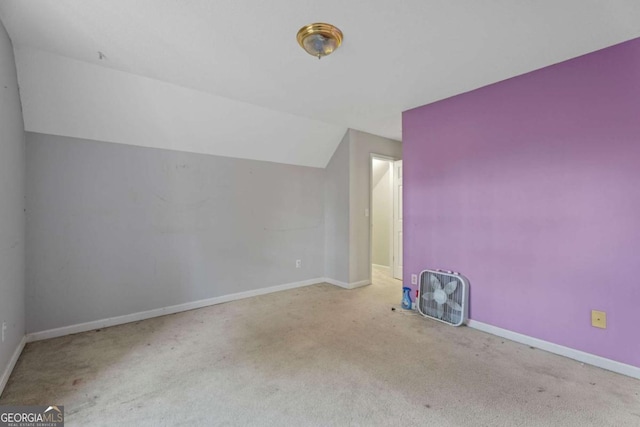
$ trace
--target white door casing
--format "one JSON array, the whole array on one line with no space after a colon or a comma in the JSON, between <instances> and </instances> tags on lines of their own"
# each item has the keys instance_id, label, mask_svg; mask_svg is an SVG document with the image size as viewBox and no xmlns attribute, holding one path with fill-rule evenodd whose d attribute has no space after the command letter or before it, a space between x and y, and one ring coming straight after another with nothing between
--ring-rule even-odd
<instances>
[{"instance_id":1,"label":"white door casing","mask_svg":"<svg viewBox=\"0 0 640 427\"><path fill-rule=\"evenodd\" d=\"M403 188L402 169L402 160L398 160L393 162L393 248L393 277L402 281L403 275L403 209L402 205L403 201L402 192Z\"/></svg>"}]
</instances>

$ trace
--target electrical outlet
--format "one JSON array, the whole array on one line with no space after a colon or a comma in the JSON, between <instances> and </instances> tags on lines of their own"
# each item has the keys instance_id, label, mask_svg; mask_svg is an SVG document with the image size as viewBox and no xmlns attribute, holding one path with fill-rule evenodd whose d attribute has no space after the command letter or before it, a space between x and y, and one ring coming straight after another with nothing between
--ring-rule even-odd
<instances>
[{"instance_id":1,"label":"electrical outlet","mask_svg":"<svg viewBox=\"0 0 640 427\"><path fill-rule=\"evenodd\" d=\"M412 274L411 277L411 284L413 285L417 285L418 281L418 278L416 274Z\"/></svg>"},{"instance_id":2,"label":"electrical outlet","mask_svg":"<svg viewBox=\"0 0 640 427\"><path fill-rule=\"evenodd\" d=\"M297 269L301 268L301 260L299 259L297 260L296 261L296 268L299 268Z\"/></svg>"},{"instance_id":3,"label":"electrical outlet","mask_svg":"<svg viewBox=\"0 0 640 427\"><path fill-rule=\"evenodd\" d=\"M602 311L592 310L591 315L592 322L592 326L595 327L599 328L606 329L606 312Z\"/></svg>"},{"instance_id":4,"label":"electrical outlet","mask_svg":"<svg viewBox=\"0 0 640 427\"><path fill-rule=\"evenodd\" d=\"M3 322L2 325L2 342L6 341L5 340L5 332L7 328L6 322Z\"/></svg>"}]
</instances>

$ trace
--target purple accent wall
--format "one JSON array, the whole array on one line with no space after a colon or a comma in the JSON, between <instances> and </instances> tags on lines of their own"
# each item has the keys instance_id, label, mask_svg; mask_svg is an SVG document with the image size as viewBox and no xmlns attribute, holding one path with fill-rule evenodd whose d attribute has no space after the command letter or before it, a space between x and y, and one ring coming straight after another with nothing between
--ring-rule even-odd
<instances>
[{"instance_id":1,"label":"purple accent wall","mask_svg":"<svg viewBox=\"0 0 640 427\"><path fill-rule=\"evenodd\" d=\"M404 281L426 267L459 270L471 280L470 317L475 320L639 367L640 353L640 38L467 93L403 113L404 189ZM608 328L604 330L591 327L591 309L607 311Z\"/></svg>"}]
</instances>

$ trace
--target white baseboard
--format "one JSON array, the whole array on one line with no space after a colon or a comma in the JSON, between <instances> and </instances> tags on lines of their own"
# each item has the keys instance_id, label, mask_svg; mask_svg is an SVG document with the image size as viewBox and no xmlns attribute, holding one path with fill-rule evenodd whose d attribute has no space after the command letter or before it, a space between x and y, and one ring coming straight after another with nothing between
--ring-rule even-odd
<instances>
[{"instance_id":1,"label":"white baseboard","mask_svg":"<svg viewBox=\"0 0 640 427\"><path fill-rule=\"evenodd\" d=\"M349 284L349 289L353 289L369 285L371 284L371 280L367 279L365 280L360 281L356 282L353 282Z\"/></svg>"},{"instance_id":2,"label":"white baseboard","mask_svg":"<svg viewBox=\"0 0 640 427\"><path fill-rule=\"evenodd\" d=\"M324 278L325 282L333 285L347 289L353 289L365 286L370 284L371 282L369 279L357 282L348 283L328 278Z\"/></svg>"},{"instance_id":3,"label":"white baseboard","mask_svg":"<svg viewBox=\"0 0 640 427\"><path fill-rule=\"evenodd\" d=\"M378 269L387 270L385 271L390 271L391 267L389 266L382 265L376 264L372 264L373 267Z\"/></svg>"},{"instance_id":4,"label":"white baseboard","mask_svg":"<svg viewBox=\"0 0 640 427\"><path fill-rule=\"evenodd\" d=\"M325 282L325 278L317 278L303 281L273 286L265 288L237 293L201 300L156 309L110 318L103 319L47 330L27 334L26 338L27 342L31 342L64 336L77 333L143 320L156 317L200 308L251 297L317 284Z\"/></svg>"},{"instance_id":5,"label":"white baseboard","mask_svg":"<svg viewBox=\"0 0 640 427\"><path fill-rule=\"evenodd\" d=\"M468 326L475 329L495 335L517 342L531 346L556 354L604 369L635 378L640 380L640 368L595 355L542 340L518 333L473 320L468 320Z\"/></svg>"},{"instance_id":6,"label":"white baseboard","mask_svg":"<svg viewBox=\"0 0 640 427\"><path fill-rule=\"evenodd\" d=\"M25 346L27 341L25 335L19 343L12 356L0 379L0 396L1 396L12 372Z\"/></svg>"}]
</instances>

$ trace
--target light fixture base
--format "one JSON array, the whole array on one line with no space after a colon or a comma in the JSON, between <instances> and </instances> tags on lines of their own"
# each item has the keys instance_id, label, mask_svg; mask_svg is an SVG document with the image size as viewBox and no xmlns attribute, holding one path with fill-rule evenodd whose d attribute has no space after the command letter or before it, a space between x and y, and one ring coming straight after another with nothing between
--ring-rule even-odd
<instances>
[{"instance_id":1,"label":"light fixture base","mask_svg":"<svg viewBox=\"0 0 640 427\"><path fill-rule=\"evenodd\" d=\"M303 27L297 32L297 40L300 46L308 53L319 58L330 54L341 45L343 38L343 34L340 29L330 24L324 23L314 23Z\"/></svg>"}]
</instances>

